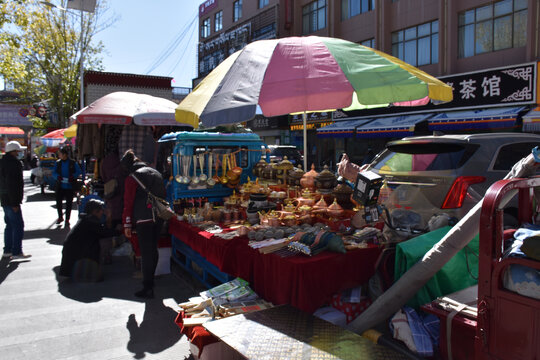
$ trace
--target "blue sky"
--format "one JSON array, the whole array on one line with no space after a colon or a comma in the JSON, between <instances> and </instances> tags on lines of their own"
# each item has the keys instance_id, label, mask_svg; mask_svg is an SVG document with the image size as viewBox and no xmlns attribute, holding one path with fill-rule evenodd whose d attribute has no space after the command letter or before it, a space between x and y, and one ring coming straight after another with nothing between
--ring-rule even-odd
<instances>
[{"instance_id":1,"label":"blue sky","mask_svg":"<svg viewBox=\"0 0 540 360\"><path fill-rule=\"evenodd\" d=\"M191 87L191 79L197 76L196 67L196 52L198 37L198 7L204 0L108 0L109 9L108 16L114 14L119 18L112 26L100 32L94 39L102 41L106 49L103 58L104 71L174 77L173 86L180 86Z\"/></svg>"}]
</instances>

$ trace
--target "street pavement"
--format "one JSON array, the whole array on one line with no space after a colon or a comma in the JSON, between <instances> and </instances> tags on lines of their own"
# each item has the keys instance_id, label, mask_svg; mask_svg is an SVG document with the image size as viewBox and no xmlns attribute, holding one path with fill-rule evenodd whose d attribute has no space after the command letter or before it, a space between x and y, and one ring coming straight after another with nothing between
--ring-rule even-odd
<instances>
[{"instance_id":1,"label":"street pavement","mask_svg":"<svg viewBox=\"0 0 540 360\"><path fill-rule=\"evenodd\" d=\"M112 258L112 264L104 265L104 281L97 283L80 283L58 280L57 273L61 259L62 243L69 229L57 228L55 221L57 217L53 192L40 193L40 188L29 183L29 172L25 171L25 200L22 206L25 228L23 251L33 257L23 260L1 259L0 264L0 359L191 359L188 340L180 332L174 321L180 303L201 291L200 286L187 277L180 277L169 274L156 277L155 299L145 301L134 297L133 293L141 288L140 280L133 278L135 267L128 256L116 256ZM75 206L72 215L72 226L79 213ZM0 224L2 235L2 248L4 225ZM0 207L0 214L3 219L3 212Z\"/></svg>"}]
</instances>

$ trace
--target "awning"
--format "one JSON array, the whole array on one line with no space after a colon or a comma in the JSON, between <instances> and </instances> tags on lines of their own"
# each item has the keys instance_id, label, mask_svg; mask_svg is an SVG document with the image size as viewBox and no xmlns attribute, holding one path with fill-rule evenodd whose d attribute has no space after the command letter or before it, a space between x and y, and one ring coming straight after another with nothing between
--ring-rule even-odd
<instances>
[{"instance_id":1,"label":"awning","mask_svg":"<svg viewBox=\"0 0 540 360\"><path fill-rule=\"evenodd\" d=\"M428 126L429 130L472 130L485 129L508 128L514 127L519 112L525 109L524 105L519 107L505 107L476 110L472 110L445 112L439 114L429 120Z\"/></svg>"},{"instance_id":2,"label":"awning","mask_svg":"<svg viewBox=\"0 0 540 360\"><path fill-rule=\"evenodd\" d=\"M323 127L317 129L317 137L321 138L340 137L342 138L353 137L356 127L364 124L373 120L372 118L365 119L350 119L339 121Z\"/></svg>"},{"instance_id":3,"label":"awning","mask_svg":"<svg viewBox=\"0 0 540 360\"><path fill-rule=\"evenodd\" d=\"M356 137L363 138L390 137L402 137L415 135L414 134L415 125L433 116L433 113L427 114L415 114L398 116L377 118L373 121L357 127L356 130Z\"/></svg>"},{"instance_id":4,"label":"awning","mask_svg":"<svg viewBox=\"0 0 540 360\"><path fill-rule=\"evenodd\" d=\"M523 131L526 132L540 132L540 107L536 107L535 109L530 110L527 114L523 115Z\"/></svg>"},{"instance_id":5,"label":"awning","mask_svg":"<svg viewBox=\"0 0 540 360\"><path fill-rule=\"evenodd\" d=\"M13 136L17 136L24 135L24 130L18 127L0 127L0 135Z\"/></svg>"}]
</instances>

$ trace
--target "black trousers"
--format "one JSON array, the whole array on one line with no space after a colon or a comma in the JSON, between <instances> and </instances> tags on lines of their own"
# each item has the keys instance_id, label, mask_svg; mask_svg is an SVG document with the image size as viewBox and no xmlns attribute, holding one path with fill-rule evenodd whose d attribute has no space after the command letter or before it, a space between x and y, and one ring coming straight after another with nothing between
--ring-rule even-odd
<instances>
[{"instance_id":1,"label":"black trousers","mask_svg":"<svg viewBox=\"0 0 540 360\"><path fill-rule=\"evenodd\" d=\"M151 289L154 285L154 276L158 261L159 256L158 249L158 241L163 223L163 219L159 219L154 222L137 223L136 229L141 255L141 266L143 278L143 287L146 289Z\"/></svg>"},{"instance_id":2,"label":"black trousers","mask_svg":"<svg viewBox=\"0 0 540 360\"><path fill-rule=\"evenodd\" d=\"M74 195L74 191L71 189L63 189L59 187L57 187L56 192L56 201L58 216L60 219L62 216L62 202L64 198L66 201L66 210L65 215L66 215L65 219L69 221L72 208L73 199Z\"/></svg>"}]
</instances>

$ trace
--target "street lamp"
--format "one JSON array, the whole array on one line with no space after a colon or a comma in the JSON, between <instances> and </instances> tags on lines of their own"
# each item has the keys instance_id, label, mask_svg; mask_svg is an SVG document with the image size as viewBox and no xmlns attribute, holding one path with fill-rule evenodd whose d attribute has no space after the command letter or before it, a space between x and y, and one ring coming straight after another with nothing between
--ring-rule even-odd
<instances>
[{"instance_id":1,"label":"street lamp","mask_svg":"<svg viewBox=\"0 0 540 360\"><path fill-rule=\"evenodd\" d=\"M54 4L48 1L40 1L40 3L47 6L52 8L56 8L62 11L66 11L69 9L73 9L80 10L80 33L80 47L81 51L79 67L80 65L80 109L84 109L84 68L83 70L84 62L84 55L83 30L84 26L83 17L83 12L86 11L90 13L94 12L96 4L96 0L68 0L67 8L62 7Z\"/></svg>"}]
</instances>

